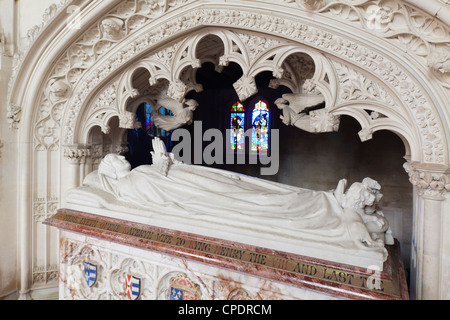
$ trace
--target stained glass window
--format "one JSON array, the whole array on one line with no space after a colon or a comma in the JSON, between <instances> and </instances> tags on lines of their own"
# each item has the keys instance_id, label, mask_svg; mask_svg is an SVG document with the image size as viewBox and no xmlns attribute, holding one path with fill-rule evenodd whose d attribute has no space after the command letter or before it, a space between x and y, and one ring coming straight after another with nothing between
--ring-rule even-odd
<instances>
[{"instance_id":1,"label":"stained glass window","mask_svg":"<svg viewBox=\"0 0 450 320\"><path fill-rule=\"evenodd\" d=\"M270 123L270 112L266 103L261 100L259 100L255 105L253 110L251 119L252 123L252 134L251 151L268 152L269 141Z\"/></svg>"},{"instance_id":2,"label":"stained glass window","mask_svg":"<svg viewBox=\"0 0 450 320\"><path fill-rule=\"evenodd\" d=\"M243 106L238 100L232 107L230 117L231 137L230 141L232 150L245 150L245 139L244 135L245 117L245 111Z\"/></svg>"},{"instance_id":3,"label":"stained glass window","mask_svg":"<svg viewBox=\"0 0 450 320\"><path fill-rule=\"evenodd\" d=\"M145 131L147 132L152 129L154 128L153 116L152 113L153 109L151 105L147 103L145 105Z\"/></svg>"}]
</instances>

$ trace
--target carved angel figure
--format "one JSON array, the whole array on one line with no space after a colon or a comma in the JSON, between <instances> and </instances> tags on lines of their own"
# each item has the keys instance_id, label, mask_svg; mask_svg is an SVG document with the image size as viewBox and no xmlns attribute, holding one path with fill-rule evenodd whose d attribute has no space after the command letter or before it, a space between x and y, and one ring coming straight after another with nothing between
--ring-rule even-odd
<instances>
[{"instance_id":1,"label":"carved angel figure","mask_svg":"<svg viewBox=\"0 0 450 320\"><path fill-rule=\"evenodd\" d=\"M182 102L178 102L178 101L169 97L163 97L157 100L157 109L163 107L172 111L173 116L169 115L163 115L158 112L153 113L154 124L159 128L169 131L180 127L186 124L191 124L193 120L193 113L198 105L196 101L192 99L183 100Z\"/></svg>"},{"instance_id":2,"label":"carved angel figure","mask_svg":"<svg viewBox=\"0 0 450 320\"><path fill-rule=\"evenodd\" d=\"M376 246L384 243L389 244L393 244L393 239L391 239L391 234L384 234L389 228L389 224L379 207L379 201L383 195L380 192L381 187L377 181L367 177L361 182L355 182L344 192L347 183L346 179L342 179L334 192L336 198L343 208L348 213L343 216L348 218L353 217L347 222L351 233L363 243L370 246ZM365 225L365 230L361 230L359 224Z\"/></svg>"}]
</instances>

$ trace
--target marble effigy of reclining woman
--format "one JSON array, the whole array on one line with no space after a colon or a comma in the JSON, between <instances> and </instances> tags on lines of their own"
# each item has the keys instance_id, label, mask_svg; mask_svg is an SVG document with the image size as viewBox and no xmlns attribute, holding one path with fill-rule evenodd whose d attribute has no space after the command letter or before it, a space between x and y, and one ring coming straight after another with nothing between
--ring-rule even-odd
<instances>
[{"instance_id":1,"label":"marble effigy of reclining woman","mask_svg":"<svg viewBox=\"0 0 450 320\"><path fill-rule=\"evenodd\" d=\"M340 180L336 189L331 191L316 191L282 184L223 170L196 165L189 165L177 161L172 154L167 152L164 143L158 138L153 138L152 165L141 165L133 170L125 157L117 154L108 154L101 162L98 169L87 176L82 187L71 190L66 197L67 206L76 209L103 208L106 215L126 217L137 222L144 222L152 225L265 247L337 262L363 266L374 265L381 266L388 256L384 245L393 243L388 223L378 206L378 202L381 197L380 186L374 179L366 178L361 182L355 182L346 190L346 179Z\"/></svg>"}]
</instances>

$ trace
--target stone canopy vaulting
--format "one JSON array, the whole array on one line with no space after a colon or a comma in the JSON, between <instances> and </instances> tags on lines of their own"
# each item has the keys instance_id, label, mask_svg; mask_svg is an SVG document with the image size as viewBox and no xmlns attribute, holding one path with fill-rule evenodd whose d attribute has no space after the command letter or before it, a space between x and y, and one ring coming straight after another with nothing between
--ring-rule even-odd
<instances>
[{"instance_id":1,"label":"stone canopy vaulting","mask_svg":"<svg viewBox=\"0 0 450 320\"><path fill-rule=\"evenodd\" d=\"M450 6L443 1L391 0L247 0L60 0L0 0L0 111L0 205L3 221L0 225L0 298L121 299L216 299L377 298L450 299ZM371 192L374 199L358 208L346 201L354 182ZM105 166L109 160L129 163L127 179ZM374 265L381 276L384 290L369 285ZM309 192L305 200L291 198L291 192L300 195ZM261 285L262 280L272 281L274 290Z\"/></svg>"}]
</instances>

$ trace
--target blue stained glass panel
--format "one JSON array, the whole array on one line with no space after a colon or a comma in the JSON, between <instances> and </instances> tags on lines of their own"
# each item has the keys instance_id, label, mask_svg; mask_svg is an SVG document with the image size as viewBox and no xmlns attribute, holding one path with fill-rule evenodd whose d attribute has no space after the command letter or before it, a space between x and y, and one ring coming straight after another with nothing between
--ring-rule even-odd
<instances>
[{"instance_id":1,"label":"blue stained glass panel","mask_svg":"<svg viewBox=\"0 0 450 320\"><path fill-rule=\"evenodd\" d=\"M270 125L270 112L267 106L267 104L260 100L256 103L254 108L252 112L252 136L251 151L268 152L269 145Z\"/></svg>"}]
</instances>

